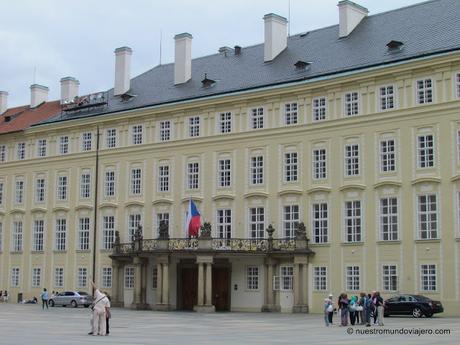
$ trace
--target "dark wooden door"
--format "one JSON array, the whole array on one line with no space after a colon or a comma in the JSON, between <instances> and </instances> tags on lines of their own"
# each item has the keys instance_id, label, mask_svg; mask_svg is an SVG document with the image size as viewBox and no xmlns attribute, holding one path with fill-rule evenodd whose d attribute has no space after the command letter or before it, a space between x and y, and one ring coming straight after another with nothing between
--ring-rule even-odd
<instances>
[{"instance_id":1,"label":"dark wooden door","mask_svg":"<svg viewBox=\"0 0 460 345\"><path fill-rule=\"evenodd\" d=\"M229 290L230 276L230 272L229 268L225 267L213 267L212 278L212 302L215 307L216 311L230 311L230 299Z\"/></svg>"},{"instance_id":2,"label":"dark wooden door","mask_svg":"<svg viewBox=\"0 0 460 345\"><path fill-rule=\"evenodd\" d=\"M182 310L193 310L193 307L197 304L197 300L198 292L197 294L198 277L198 273L197 268L182 268L181 273L181 284Z\"/></svg>"}]
</instances>

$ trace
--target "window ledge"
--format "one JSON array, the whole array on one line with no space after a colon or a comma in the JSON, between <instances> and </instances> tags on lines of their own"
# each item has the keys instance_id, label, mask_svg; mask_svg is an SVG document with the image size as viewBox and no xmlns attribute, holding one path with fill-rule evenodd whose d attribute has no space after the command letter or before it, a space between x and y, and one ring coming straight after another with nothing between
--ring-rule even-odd
<instances>
[{"instance_id":1,"label":"window ledge","mask_svg":"<svg viewBox=\"0 0 460 345\"><path fill-rule=\"evenodd\" d=\"M67 250L53 250L53 253L56 254L66 254L67 252Z\"/></svg>"},{"instance_id":2,"label":"window ledge","mask_svg":"<svg viewBox=\"0 0 460 345\"><path fill-rule=\"evenodd\" d=\"M376 244L383 245L394 245L401 244L401 240L381 240L376 242L378 243Z\"/></svg>"},{"instance_id":3,"label":"window ledge","mask_svg":"<svg viewBox=\"0 0 460 345\"><path fill-rule=\"evenodd\" d=\"M92 252L88 249L86 250L76 250L76 253L88 253Z\"/></svg>"},{"instance_id":4,"label":"window ledge","mask_svg":"<svg viewBox=\"0 0 460 345\"><path fill-rule=\"evenodd\" d=\"M441 241L441 239L419 239L415 240L415 243L440 243Z\"/></svg>"},{"instance_id":5,"label":"window ledge","mask_svg":"<svg viewBox=\"0 0 460 345\"><path fill-rule=\"evenodd\" d=\"M364 244L364 242L362 241L358 242L341 242L342 245L347 246L363 246Z\"/></svg>"},{"instance_id":6,"label":"window ledge","mask_svg":"<svg viewBox=\"0 0 460 345\"><path fill-rule=\"evenodd\" d=\"M22 255L23 253L23 251L11 251L10 254L13 255Z\"/></svg>"},{"instance_id":7,"label":"window ledge","mask_svg":"<svg viewBox=\"0 0 460 345\"><path fill-rule=\"evenodd\" d=\"M331 243L330 242L322 243L313 243L309 242L309 246L316 247L330 247L331 245Z\"/></svg>"},{"instance_id":8,"label":"window ledge","mask_svg":"<svg viewBox=\"0 0 460 345\"><path fill-rule=\"evenodd\" d=\"M31 251L31 254L44 254L44 253L43 249L42 251Z\"/></svg>"}]
</instances>

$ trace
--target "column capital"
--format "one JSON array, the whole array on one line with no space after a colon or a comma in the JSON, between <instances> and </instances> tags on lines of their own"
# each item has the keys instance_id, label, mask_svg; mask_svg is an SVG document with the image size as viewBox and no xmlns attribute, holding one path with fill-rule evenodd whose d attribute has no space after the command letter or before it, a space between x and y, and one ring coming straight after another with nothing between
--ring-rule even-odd
<instances>
[{"instance_id":1,"label":"column capital","mask_svg":"<svg viewBox=\"0 0 460 345\"><path fill-rule=\"evenodd\" d=\"M213 264L213 256L211 255L197 255L196 259L196 263L200 263Z\"/></svg>"}]
</instances>

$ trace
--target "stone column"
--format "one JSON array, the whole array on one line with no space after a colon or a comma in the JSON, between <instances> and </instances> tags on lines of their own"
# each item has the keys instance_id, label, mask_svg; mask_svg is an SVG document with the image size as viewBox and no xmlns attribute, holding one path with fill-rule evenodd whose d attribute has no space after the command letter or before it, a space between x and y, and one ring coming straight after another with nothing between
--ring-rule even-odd
<instances>
[{"instance_id":1,"label":"stone column","mask_svg":"<svg viewBox=\"0 0 460 345\"><path fill-rule=\"evenodd\" d=\"M300 255L296 255L294 258L294 300L293 313L308 313L308 302L306 297L308 288L307 284L306 271L307 271L305 267L308 263L308 256L304 254ZM300 277L301 269L302 266L302 277Z\"/></svg>"},{"instance_id":2,"label":"stone column","mask_svg":"<svg viewBox=\"0 0 460 345\"><path fill-rule=\"evenodd\" d=\"M207 306L211 306L212 304L212 265L211 263L207 263L206 266L206 280L205 299L205 305Z\"/></svg>"},{"instance_id":3,"label":"stone column","mask_svg":"<svg viewBox=\"0 0 460 345\"><path fill-rule=\"evenodd\" d=\"M163 277L162 281L163 285L162 294L163 297L162 302L163 304L169 307L169 264L170 263L167 262L163 263Z\"/></svg>"},{"instance_id":4,"label":"stone column","mask_svg":"<svg viewBox=\"0 0 460 345\"><path fill-rule=\"evenodd\" d=\"M152 309L155 310L165 311L170 310L169 295L169 256L162 256L157 258L156 264L157 266L157 281L156 302Z\"/></svg>"},{"instance_id":5,"label":"stone column","mask_svg":"<svg viewBox=\"0 0 460 345\"><path fill-rule=\"evenodd\" d=\"M204 305L204 284L203 263L199 263L198 266L198 302L197 300L198 306L200 306Z\"/></svg>"},{"instance_id":6,"label":"stone column","mask_svg":"<svg viewBox=\"0 0 460 345\"><path fill-rule=\"evenodd\" d=\"M304 305L308 305L308 264L303 264L302 267L302 287L303 285L302 294L302 302Z\"/></svg>"},{"instance_id":7,"label":"stone column","mask_svg":"<svg viewBox=\"0 0 460 345\"><path fill-rule=\"evenodd\" d=\"M142 309L141 296L142 274L142 263L141 258L137 257L134 257L133 261L134 269L134 285L133 298L133 302L131 306L132 309Z\"/></svg>"},{"instance_id":8,"label":"stone column","mask_svg":"<svg viewBox=\"0 0 460 345\"><path fill-rule=\"evenodd\" d=\"M214 312L215 308L212 304L212 269L213 257L209 255L200 255L196 258L198 266L198 302L194 309L197 312Z\"/></svg>"},{"instance_id":9,"label":"stone column","mask_svg":"<svg viewBox=\"0 0 460 345\"><path fill-rule=\"evenodd\" d=\"M117 261L113 260L112 261L112 290L111 292L112 296L112 301L111 305L114 307L121 307L120 303L121 303L120 299L119 290L119 269L120 265Z\"/></svg>"},{"instance_id":10,"label":"stone column","mask_svg":"<svg viewBox=\"0 0 460 345\"><path fill-rule=\"evenodd\" d=\"M144 263L142 266L142 271L141 292L141 303L147 307L147 274L148 262L144 262Z\"/></svg>"},{"instance_id":11,"label":"stone column","mask_svg":"<svg viewBox=\"0 0 460 345\"><path fill-rule=\"evenodd\" d=\"M158 262L157 261L156 267L157 265L157 279L156 298L156 303L154 304L162 304L162 264Z\"/></svg>"},{"instance_id":12,"label":"stone column","mask_svg":"<svg viewBox=\"0 0 460 345\"><path fill-rule=\"evenodd\" d=\"M265 281L266 282L265 287L266 291L265 296L265 303L262 307L262 312L274 312L272 311L278 312L281 310L280 305L275 304L274 288L273 284L274 270L274 266L276 266L276 261L271 258L266 258L265 263L266 278Z\"/></svg>"}]
</instances>

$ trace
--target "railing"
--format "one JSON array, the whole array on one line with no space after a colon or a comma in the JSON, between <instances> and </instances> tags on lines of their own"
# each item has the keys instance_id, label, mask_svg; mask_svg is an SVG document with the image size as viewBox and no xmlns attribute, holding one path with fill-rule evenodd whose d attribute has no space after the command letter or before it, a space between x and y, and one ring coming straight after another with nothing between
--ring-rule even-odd
<instances>
[{"instance_id":1,"label":"railing","mask_svg":"<svg viewBox=\"0 0 460 345\"><path fill-rule=\"evenodd\" d=\"M114 244L114 254L122 254L122 255L139 252L182 251L189 251L206 250L224 252L240 252L257 253L280 252L291 252L301 250L308 250L307 241L301 241L294 239L278 239L270 238L266 239L216 238L172 238L168 239L138 239L131 243L124 243Z\"/></svg>"},{"instance_id":2,"label":"railing","mask_svg":"<svg viewBox=\"0 0 460 345\"><path fill-rule=\"evenodd\" d=\"M65 112L74 112L95 107L100 107L106 105L108 97L106 92L100 92L81 96L77 96L71 101L62 104L62 110Z\"/></svg>"}]
</instances>

